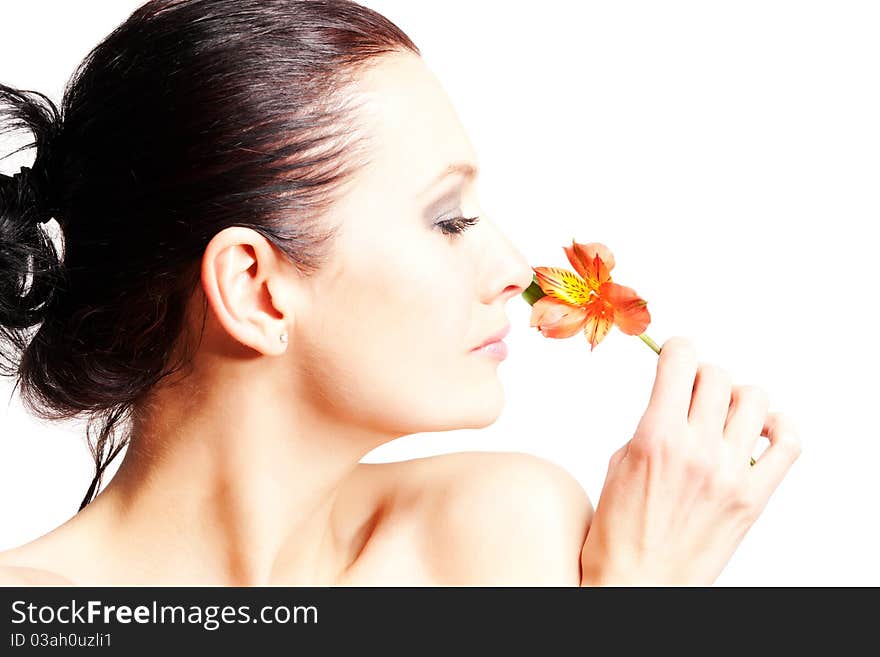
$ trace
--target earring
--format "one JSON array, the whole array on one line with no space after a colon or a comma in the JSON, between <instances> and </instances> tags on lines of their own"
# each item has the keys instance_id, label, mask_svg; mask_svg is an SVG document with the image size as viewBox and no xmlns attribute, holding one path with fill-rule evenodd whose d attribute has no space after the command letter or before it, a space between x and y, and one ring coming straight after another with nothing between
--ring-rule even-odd
<instances>
[{"instance_id":1,"label":"earring","mask_svg":"<svg viewBox=\"0 0 880 657\"><path fill-rule=\"evenodd\" d=\"M288 341L288 337L286 332L282 332L279 337L280 342L286 345Z\"/></svg>"}]
</instances>

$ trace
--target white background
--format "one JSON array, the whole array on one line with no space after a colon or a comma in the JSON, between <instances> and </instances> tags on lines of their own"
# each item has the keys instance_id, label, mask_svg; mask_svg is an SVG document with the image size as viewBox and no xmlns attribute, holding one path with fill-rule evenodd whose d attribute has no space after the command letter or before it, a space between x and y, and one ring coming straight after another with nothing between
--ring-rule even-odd
<instances>
[{"instance_id":1,"label":"white background","mask_svg":"<svg viewBox=\"0 0 880 657\"><path fill-rule=\"evenodd\" d=\"M607 243L616 255L615 280L632 287L648 301L653 320L647 332L659 344L675 334L694 339L702 360L726 367L736 383L758 384L770 392L771 410L785 412L799 428L805 450L718 580L717 585L880 585L877 470L880 443L875 414L878 392L876 228L880 209L880 7L875 1L744 0L737 2L533 2L372 0L364 3L384 14L408 33L447 89L479 154L481 204L535 265L569 267L561 247L572 238ZM596 504L610 453L629 439L648 400L658 358L644 343L615 329L593 353L583 339L547 340L528 327L529 306L516 298L509 303L511 355L499 367L508 400L500 420L486 429L412 435L385 445L364 460L389 461L458 450L509 450L533 453L561 464L576 476ZM5 379L0 388L0 550L24 543L59 525L74 514L93 474L81 424L43 426L23 411ZM41 91L60 102L62 86L82 56L140 3L129 1L5 1L0 9L0 82ZM30 162L32 154L0 163L7 174Z\"/></svg>"}]
</instances>

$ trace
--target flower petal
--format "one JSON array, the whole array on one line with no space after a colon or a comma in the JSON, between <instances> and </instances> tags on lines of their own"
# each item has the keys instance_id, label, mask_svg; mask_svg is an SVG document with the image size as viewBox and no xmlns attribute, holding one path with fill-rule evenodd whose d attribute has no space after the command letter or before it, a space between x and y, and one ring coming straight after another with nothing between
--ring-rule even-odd
<instances>
[{"instance_id":1,"label":"flower petal","mask_svg":"<svg viewBox=\"0 0 880 657\"><path fill-rule=\"evenodd\" d=\"M597 291L602 283L612 280L610 273L615 264L613 255L606 245L596 242L583 244L573 241L571 247L563 247L570 262L577 272L586 282L592 290Z\"/></svg>"},{"instance_id":2,"label":"flower petal","mask_svg":"<svg viewBox=\"0 0 880 657\"><path fill-rule=\"evenodd\" d=\"M586 316L586 310L579 306L570 305L551 296L546 296L541 298L533 304L529 326L538 328L545 337L554 338L568 338L579 332L583 327Z\"/></svg>"},{"instance_id":3,"label":"flower petal","mask_svg":"<svg viewBox=\"0 0 880 657\"><path fill-rule=\"evenodd\" d=\"M583 279L574 273L561 268L545 267L533 267L539 285L546 295L552 296L571 305L582 305L588 303L590 296L590 290Z\"/></svg>"},{"instance_id":4,"label":"flower petal","mask_svg":"<svg viewBox=\"0 0 880 657\"><path fill-rule=\"evenodd\" d=\"M564 246L563 248L568 259L574 269L582 278L586 278L587 276L586 264L580 259L580 257L574 248L575 242L572 238L572 246Z\"/></svg>"},{"instance_id":5,"label":"flower petal","mask_svg":"<svg viewBox=\"0 0 880 657\"><path fill-rule=\"evenodd\" d=\"M591 351L605 338L614 322L614 312L612 307L604 302L601 298L596 298L587 305L586 310L587 316L584 328L584 333L591 345Z\"/></svg>"},{"instance_id":6,"label":"flower petal","mask_svg":"<svg viewBox=\"0 0 880 657\"><path fill-rule=\"evenodd\" d=\"M651 317L647 307L647 302L639 297L633 289L613 282L607 282L601 285L598 293L601 298L613 307L613 321L623 333L630 335L640 335L645 331L651 321Z\"/></svg>"}]
</instances>

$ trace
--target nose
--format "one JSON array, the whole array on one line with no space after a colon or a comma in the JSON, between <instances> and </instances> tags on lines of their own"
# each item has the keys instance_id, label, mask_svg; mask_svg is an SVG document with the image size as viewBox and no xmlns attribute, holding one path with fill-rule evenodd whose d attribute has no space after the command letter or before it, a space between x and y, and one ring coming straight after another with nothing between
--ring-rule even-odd
<instances>
[{"instance_id":1,"label":"nose","mask_svg":"<svg viewBox=\"0 0 880 657\"><path fill-rule=\"evenodd\" d=\"M497 228L492 234L484 256L488 274L486 278L486 285L483 289L484 303L493 303L500 295L502 305L515 296L520 294L531 284L533 277L533 271L524 255L514 246L503 232Z\"/></svg>"}]
</instances>

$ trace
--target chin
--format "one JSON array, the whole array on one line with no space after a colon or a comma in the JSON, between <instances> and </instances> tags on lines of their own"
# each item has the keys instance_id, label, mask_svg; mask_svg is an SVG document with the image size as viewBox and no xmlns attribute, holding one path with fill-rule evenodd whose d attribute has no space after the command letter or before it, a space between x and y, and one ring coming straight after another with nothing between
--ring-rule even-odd
<instances>
[{"instance_id":1,"label":"chin","mask_svg":"<svg viewBox=\"0 0 880 657\"><path fill-rule=\"evenodd\" d=\"M505 394L503 386L497 376L484 376L477 380L472 379L466 380L460 379L456 382L417 396L418 401L412 400L408 403L395 400L401 412L395 415L399 421L406 417L406 433L437 432L471 428L475 429L487 427L497 421L505 405Z\"/></svg>"},{"instance_id":2,"label":"chin","mask_svg":"<svg viewBox=\"0 0 880 657\"><path fill-rule=\"evenodd\" d=\"M463 428L482 428L493 424L499 417L505 405L505 399L504 390L497 378L487 386L475 389L466 402L470 407L464 415L464 421Z\"/></svg>"}]
</instances>

